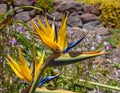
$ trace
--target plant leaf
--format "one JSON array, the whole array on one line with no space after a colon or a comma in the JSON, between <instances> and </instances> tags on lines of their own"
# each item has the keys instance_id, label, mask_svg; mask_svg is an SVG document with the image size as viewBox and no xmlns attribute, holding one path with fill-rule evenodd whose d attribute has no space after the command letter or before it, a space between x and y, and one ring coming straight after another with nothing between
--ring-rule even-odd
<instances>
[{"instance_id":1,"label":"plant leaf","mask_svg":"<svg viewBox=\"0 0 120 93\"><path fill-rule=\"evenodd\" d=\"M17 41L18 41L24 46L29 49L31 49L32 46L30 42L27 37L23 36L25 35L21 33L17 33L19 34L16 34L16 37Z\"/></svg>"},{"instance_id":2,"label":"plant leaf","mask_svg":"<svg viewBox=\"0 0 120 93\"><path fill-rule=\"evenodd\" d=\"M72 42L68 45L66 49L64 49L63 53L66 53L71 49L77 45L85 38L88 33L86 34L77 40Z\"/></svg>"},{"instance_id":3,"label":"plant leaf","mask_svg":"<svg viewBox=\"0 0 120 93\"><path fill-rule=\"evenodd\" d=\"M48 76L44 78L41 78L43 79L39 82L38 86L40 87L46 82L48 82L58 77L59 75L59 74L55 76Z\"/></svg>"},{"instance_id":4,"label":"plant leaf","mask_svg":"<svg viewBox=\"0 0 120 93\"><path fill-rule=\"evenodd\" d=\"M84 60L94 57L98 56L109 53L107 52L84 52L76 56L71 56L71 55L67 53L68 54L64 54L59 57L55 59L48 63L50 64L48 66L52 67L50 66L54 67L55 66L59 66L71 64Z\"/></svg>"}]
</instances>

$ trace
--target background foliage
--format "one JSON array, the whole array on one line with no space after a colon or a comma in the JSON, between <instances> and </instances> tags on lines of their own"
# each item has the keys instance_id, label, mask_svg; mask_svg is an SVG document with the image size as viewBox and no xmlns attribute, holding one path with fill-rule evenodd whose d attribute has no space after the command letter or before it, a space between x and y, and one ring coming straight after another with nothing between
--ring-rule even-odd
<instances>
[{"instance_id":1,"label":"background foliage","mask_svg":"<svg viewBox=\"0 0 120 93\"><path fill-rule=\"evenodd\" d=\"M102 21L103 25L108 26L106 27L111 27L120 28L120 0L78 0L79 2L83 2L89 4L99 4L99 8L101 11L100 18Z\"/></svg>"},{"instance_id":2,"label":"background foliage","mask_svg":"<svg viewBox=\"0 0 120 93\"><path fill-rule=\"evenodd\" d=\"M42 8L44 11L53 12L54 10L53 3L54 5L54 0L35 0L35 6Z\"/></svg>"}]
</instances>

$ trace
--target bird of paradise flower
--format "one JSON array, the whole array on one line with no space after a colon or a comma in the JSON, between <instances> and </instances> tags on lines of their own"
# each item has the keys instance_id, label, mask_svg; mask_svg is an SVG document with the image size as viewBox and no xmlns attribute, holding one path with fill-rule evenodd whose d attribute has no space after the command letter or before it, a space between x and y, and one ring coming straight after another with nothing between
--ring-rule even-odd
<instances>
[{"instance_id":1,"label":"bird of paradise flower","mask_svg":"<svg viewBox=\"0 0 120 93\"><path fill-rule=\"evenodd\" d=\"M67 45L66 28L66 26L68 15L63 17L61 25L58 34L56 30L55 32L54 23L51 27L47 19L47 17L45 17L45 21L46 25L44 26L40 19L38 18L39 27L33 20L32 23L32 24L35 30L35 34L38 35L39 39L48 47L53 51L53 54L52 54L46 59L44 63L43 62L43 61L36 65L35 71L35 75L34 75L36 79L34 81L30 90L30 93L34 93L36 88L38 85L38 83L42 78L42 74L46 67L57 66L59 66L71 64L87 59L101 55L108 53L106 52L96 52L98 51L92 52L69 52L69 50L73 48L75 46L79 44L86 36L87 35L85 35L76 41L72 42L71 43ZM23 79L27 80L31 82L33 78L32 78L31 74L31 70L27 66L20 50L19 49L20 60L20 64L16 63L8 54L8 58L10 59L6 59L6 60L11 67L13 69L17 76ZM47 81L51 80L57 77L58 75L56 76L51 78L47 78ZM46 79L43 79L44 80L39 83L40 85L44 83ZM26 76L26 72L27 72L29 77ZM41 57L44 58L44 57L45 56ZM24 73L25 71L25 75Z\"/></svg>"},{"instance_id":2,"label":"bird of paradise flower","mask_svg":"<svg viewBox=\"0 0 120 93\"><path fill-rule=\"evenodd\" d=\"M8 53L8 58L6 58L7 63L8 63L17 76L21 79L26 80L29 82L32 82L33 78L32 77L32 68L30 68L25 60L21 50L20 48L18 49L19 55L19 62L15 61ZM39 61L38 63L36 59L35 62L35 70L34 77L35 77L34 80L36 78L37 74L39 71L39 70L41 67L44 61L44 52L42 56L39 52L39 57L41 57L40 63Z\"/></svg>"},{"instance_id":3,"label":"bird of paradise flower","mask_svg":"<svg viewBox=\"0 0 120 93\"><path fill-rule=\"evenodd\" d=\"M63 49L64 50L67 46L66 30L66 25L67 17L64 16L62 20L62 24L59 31L58 36L59 37L55 38L55 34L56 34L54 30L55 30L54 27L54 25L51 27L46 17L45 18L46 22L45 20L46 26L44 26L39 18L38 17L39 26L37 26L37 25L33 20L32 23L35 30L35 32L45 45L52 49L54 52L61 51L61 53Z\"/></svg>"},{"instance_id":4,"label":"bird of paradise flower","mask_svg":"<svg viewBox=\"0 0 120 93\"><path fill-rule=\"evenodd\" d=\"M35 57L37 56L34 56L35 66L35 70L33 74L34 74L34 78L32 75L32 70L28 65L24 58L24 57L20 48L18 49L19 55L19 62L15 61L8 53L8 58L6 58L6 60L7 62L15 73L20 79L25 80L31 83L36 79L38 72L40 72L41 66L42 66L44 61L45 53L44 53L41 55L38 51L38 57L41 58L39 62L38 63ZM53 92L49 90L43 87L41 87L43 84L56 78L61 74L59 74L55 76L48 76L44 77L39 81L38 86L39 88L36 89L36 92L39 91L51 93L51 92L53 93ZM28 93L30 88L31 87L27 87L27 88L21 90L20 93ZM60 90L56 90L57 91L53 91L56 93L57 92L63 93L61 92L66 92L68 91Z\"/></svg>"},{"instance_id":5,"label":"bird of paradise flower","mask_svg":"<svg viewBox=\"0 0 120 93\"><path fill-rule=\"evenodd\" d=\"M66 26L68 15L62 18L62 22L58 33L55 29L55 25L53 23L52 28L50 25L46 17L45 16L45 21L46 25L44 26L39 18L36 20L38 20L38 24L36 24L32 19L32 24L35 31L35 34L38 35L39 38L43 43L44 44L48 47L53 51L53 54L52 54L48 57L44 63L43 68L42 67L41 72L38 73L38 76L36 80L34 81L30 90L30 93L34 93L35 90L38 84L39 79L41 78L41 74L43 70L47 67L55 66L59 66L71 64L84 60L97 56L102 55L108 53L106 52L96 52L98 51L92 52L69 52L69 50L73 48L75 46L79 44L86 36L87 35L85 35L76 41L72 42L71 43L67 45L66 28Z\"/></svg>"},{"instance_id":6,"label":"bird of paradise flower","mask_svg":"<svg viewBox=\"0 0 120 93\"><path fill-rule=\"evenodd\" d=\"M68 44L67 45L67 40L66 25L68 17L68 15L64 15L62 19L61 25L60 28L58 32L56 31L54 25L54 21L52 24L52 28L50 25L48 21L47 17L45 17L45 23L46 23L45 27L39 18L37 19L39 24L37 25L32 19L32 23L34 30L35 28L35 33L44 44L48 47L55 53L60 53L60 55L58 55L58 58L56 58L50 62L48 66L58 66L65 65L77 62L83 60L93 57L97 56L108 53L106 52L96 52L98 51L92 52L69 52L69 50L73 48L73 47L77 45L85 38L87 34L86 34L82 37L75 41Z\"/></svg>"}]
</instances>

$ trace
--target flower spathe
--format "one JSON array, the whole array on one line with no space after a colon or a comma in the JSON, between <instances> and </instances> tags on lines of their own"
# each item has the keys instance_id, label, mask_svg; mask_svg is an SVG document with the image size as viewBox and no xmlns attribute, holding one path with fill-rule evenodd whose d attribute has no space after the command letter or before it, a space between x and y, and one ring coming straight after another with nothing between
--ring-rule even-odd
<instances>
[{"instance_id":1,"label":"flower spathe","mask_svg":"<svg viewBox=\"0 0 120 93\"><path fill-rule=\"evenodd\" d=\"M39 24L39 26L33 21L32 20L32 24L35 30L35 32L44 44L50 48L55 52L59 51L63 51L67 46L66 31L66 24L68 16L64 16L62 20L62 21L58 34L57 41L55 37L55 32L53 26L51 27L46 17L45 16L45 20L46 26L44 26L39 18L37 19Z\"/></svg>"},{"instance_id":2,"label":"flower spathe","mask_svg":"<svg viewBox=\"0 0 120 93\"><path fill-rule=\"evenodd\" d=\"M58 77L59 77L60 74L53 76L48 76L44 78L42 78L38 85L40 87L46 82L50 81Z\"/></svg>"},{"instance_id":3,"label":"flower spathe","mask_svg":"<svg viewBox=\"0 0 120 93\"><path fill-rule=\"evenodd\" d=\"M105 54L107 54L105 51L104 53L98 52L96 54L96 50L95 52L88 52L80 53L79 56L71 57L69 50L76 46L77 45L83 40L84 40L84 39L88 33L85 34L80 38L79 39L72 42L67 45L66 29L66 26L68 15L67 15L63 17L61 25L58 34L57 31L56 32L53 24L52 27L50 25L46 17L45 16L45 21L46 25L44 26L39 18L38 19L38 24L37 24L33 21L32 20L32 24L35 30L35 32L43 43L48 47L52 49L55 53L56 51L56 56L57 54L61 54L57 57L61 59L56 60L57 58L56 59L54 55L54 59L50 62L46 63L50 65L47 66L59 66L67 64L71 64L73 62L73 63L83 60L93 57ZM63 59L60 57L62 57L67 54L70 55ZM77 52L73 53L72 51L72 55L73 55L76 54L74 55L78 54ZM59 50L59 53L57 53L58 52ZM70 61L71 59L72 61Z\"/></svg>"},{"instance_id":4,"label":"flower spathe","mask_svg":"<svg viewBox=\"0 0 120 93\"><path fill-rule=\"evenodd\" d=\"M32 74L32 69L29 67L22 54L21 49L17 50L19 51L19 62L18 62L14 60L13 59L8 53L8 58L6 58L7 63L8 63L17 76L21 79L26 80L30 82L32 82L32 77L31 72ZM44 53L41 57L41 59L39 63L38 64L35 60L35 72L34 76L36 77L38 72L39 72L40 69L43 63L44 57Z\"/></svg>"},{"instance_id":5,"label":"flower spathe","mask_svg":"<svg viewBox=\"0 0 120 93\"><path fill-rule=\"evenodd\" d=\"M59 31L60 32L55 31L54 22L53 20L52 28L50 25L46 17L45 16L45 20L46 26L44 26L39 18L38 19L38 25L33 21L32 20L32 24L35 30L35 32L43 43L50 48L55 52L59 52L58 51L62 53L66 53L72 48L78 44L85 38L87 34L80 38L76 41L72 42L67 46L67 42L66 29L66 25L68 17L68 15L67 15L63 17Z\"/></svg>"}]
</instances>

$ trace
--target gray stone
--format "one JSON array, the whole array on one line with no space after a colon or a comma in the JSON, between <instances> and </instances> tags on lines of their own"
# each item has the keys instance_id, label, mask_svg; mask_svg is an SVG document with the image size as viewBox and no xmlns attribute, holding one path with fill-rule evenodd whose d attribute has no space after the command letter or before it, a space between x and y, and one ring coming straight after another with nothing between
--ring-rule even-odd
<instances>
[{"instance_id":1,"label":"gray stone","mask_svg":"<svg viewBox=\"0 0 120 93\"><path fill-rule=\"evenodd\" d=\"M83 10L84 13L89 13L97 15L100 15L100 12L99 5L87 4L85 4Z\"/></svg>"},{"instance_id":2,"label":"gray stone","mask_svg":"<svg viewBox=\"0 0 120 93\"><path fill-rule=\"evenodd\" d=\"M77 40L83 36L86 32L82 31L84 30L78 27L67 27L67 38L68 42L72 42ZM79 48L79 50L80 50L80 49Z\"/></svg>"},{"instance_id":3,"label":"gray stone","mask_svg":"<svg viewBox=\"0 0 120 93\"><path fill-rule=\"evenodd\" d=\"M34 4L29 0L14 0L14 5L16 6L20 6L25 5L23 6L28 6Z\"/></svg>"},{"instance_id":4,"label":"gray stone","mask_svg":"<svg viewBox=\"0 0 120 93\"><path fill-rule=\"evenodd\" d=\"M83 4L79 3L75 1L71 1L67 2L69 1L65 1L61 3L56 7L56 10L61 12L70 11L71 12L81 10L83 9Z\"/></svg>"},{"instance_id":5,"label":"gray stone","mask_svg":"<svg viewBox=\"0 0 120 93\"><path fill-rule=\"evenodd\" d=\"M63 14L59 12L54 12L52 13L46 13L46 15L49 19L53 20L53 17L55 17L55 21L59 21L63 19L62 18Z\"/></svg>"},{"instance_id":6,"label":"gray stone","mask_svg":"<svg viewBox=\"0 0 120 93\"><path fill-rule=\"evenodd\" d=\"M95 33L96 31L99 35L104 36L110 34L110 29L109 28L101 27L95 30Z\"/></svg>"},{"instance_id":7,"label":"gray stone","mask_svg":"<svg viewBox=\"0 0 120 93\"><path fill-rule=\"evenodd\" d=\"M25 22L26 22L30 20L30 16L29 12L24 11L24 12L17 13L15 16L16 21L17 20L21 20Z\"/></svg>"},{"instance_id":8,"label":"gray stone","mask_svg":"<svg viewBox=\"0 0 120 93\"><path fill-rule=\"evenodd\" d=\"M25 0L14 0L14 5L17 6L22 6L24 1Z\"/></svg>"},{"instance_id":9,"label":"gray stone","mask_svg":"<svg viewBox=\"0 0 120 93\"><path fill-rule=\"evenodd\" d=\"M90 30L94 30L94 29L102 27L102 24L100 20L94 20L96 21L92 21L87 23L82 26L83 29Z\"/></svg>"},{"instance_id":10,"label":"gray stone","mask_svg":"<svg viewBox=\"0 0 120 93\"><path fill-rule=\"evenodd\" d=\"M60 4L65 1L70 2L71 1L75 1L73 0L54 0L54 7L56 10L56 7Z\"/></svg>"},{"instance_id":11,"label":"gray stone","mask_svg":"<svg viewBox=\"0 0 120 93\"><path fill-rule=\"evenodd\" d=\"M54 0L54 4L58 5L59 4L65 1L69 1L67 2L71 1L75 1L73 0Z\"/></svg>"},{"instance_id":12,"label":"gray stone","mask_svg":"<svg viewBox=\"0 0 120 93\"><path fill-rule=\"evenodd\" d=\"M86 33L83 31L84 30L78 27L67 27L67 32L69 37L70 34L71 36L75 34L75 32L77 37L78 35L78 37Z\"/></svg>"},{"instance_id":13,"label":"gray stone","mask_svg":"<svg viewBox=\"0 0 120 93\"><path fill-rule=\"evenodd\" d=\"M87 13L80 16L81 20L82 18L83 23L85 23L96 20L97 19L99 18L96 16L97 15Z\"/></svg>"},{"instance_id":14,"label":"gray stone","mask_svg":"<svg viewBox=\"0 0 120 93\"><path fill-rule=\"evenodd\" d=\"M75 12L73 12L69 17L67 23L67 25L71 26L82 27L82 20L81 20L79 15Z\"/></svg>"},{"instance_id":15,"label":"gray stone","mask_svg":"<svg viewBox=\"0 0 120 93\"><path fill-rule=\"evenodd\" d=\"M35 17L37 14L38 13L36 9L35 11L34 9L30 11L29 12L31 17Z\"/></svg>"},{"instance_id":16,"label":"gray stone","mask_svg":"<svg viewBox=\"0 0 120 93\"><path fill-rule=\"evenodd\" d=\"M5 14L7 11L7 5L5 4L0 4L0 14Z\"/></svg>"}]
</instances>

